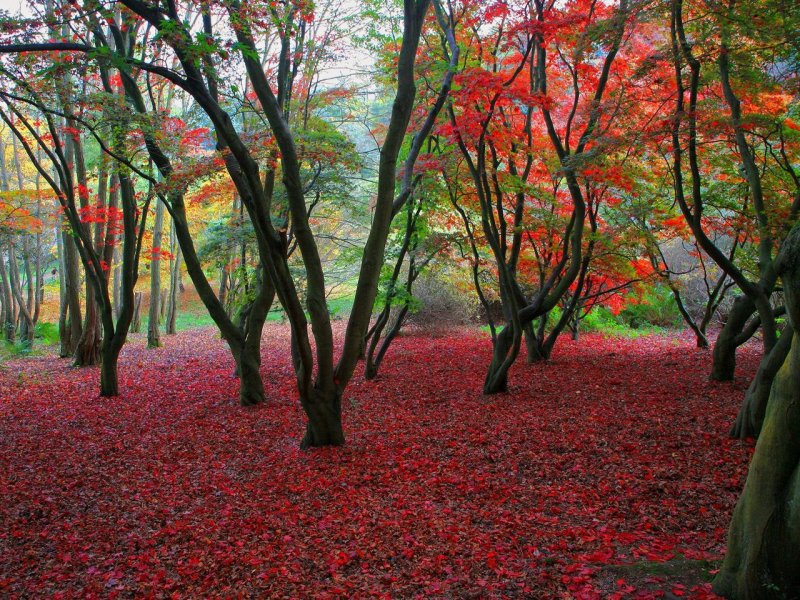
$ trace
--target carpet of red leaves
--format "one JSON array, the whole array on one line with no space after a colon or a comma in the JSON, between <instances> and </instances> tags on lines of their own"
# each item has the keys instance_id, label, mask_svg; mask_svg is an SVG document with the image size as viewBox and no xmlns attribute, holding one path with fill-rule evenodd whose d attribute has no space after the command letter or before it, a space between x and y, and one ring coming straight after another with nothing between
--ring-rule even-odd
<instances>
[{"instance_id":1,"label":"carpet of red leaves","mask_svg":"<svg viewBox=\"0 0 800 600\"><path fill-rule=\"evenodd\" d=\"M122 355L120 398L106 399L97 396L97 369L67 369L67 362L52 358L18 360L0 366L0 597L238 597L557 598L711 597L707 587L652 577L646 590L623 577L609 583L601 576L608 565L649 561L719 559L724 549L725 529L745 475L751 447L725 437L758 357L755 347L742 351L738 381L725 385L707 381L711 353L694 349L687 338L605 339L598 334L560 344L551 363L514 367L510 393L486 398L479 393L490 345L474 331L437 336L410 334L398 339L378 380L366 383L357 375L345 399L347 447L303 452L297 448L303 425L286 354L286 328L271 324L265 333L264 371L271 402L251 410L238 407L231 361L221 341L208 328L166 338L166 348L148 351L136 337Z\"/></svg>"}]
</instances>

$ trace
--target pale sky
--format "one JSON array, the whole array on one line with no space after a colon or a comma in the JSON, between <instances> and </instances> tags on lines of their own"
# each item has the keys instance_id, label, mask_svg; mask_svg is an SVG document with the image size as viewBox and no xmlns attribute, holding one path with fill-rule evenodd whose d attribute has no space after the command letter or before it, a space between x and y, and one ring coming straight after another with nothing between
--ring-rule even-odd
<instances>
[{"instance_id":1,"label":"pale sky","mask_svg":"<svg viewBox=\"0 0 800 600\"><path fill-rule=\"evenodd\" d=\"M15 14L21 11L25 12L29 12L27 9L30 4L27 0L0 0L0 9L7 11L13 14Z\"/></svg>"}]
</instances>

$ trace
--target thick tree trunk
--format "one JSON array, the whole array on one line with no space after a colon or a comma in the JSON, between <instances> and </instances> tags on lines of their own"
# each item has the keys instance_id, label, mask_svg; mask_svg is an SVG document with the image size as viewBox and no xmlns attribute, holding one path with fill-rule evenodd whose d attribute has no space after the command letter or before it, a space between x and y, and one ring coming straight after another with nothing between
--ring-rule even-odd
<instances>
[{"instance_id":1,"label":"thick tree trunk","mask_svg":"<svg viewBox=\"0 0 800 600\"><path fill-rule=\"evenodd\" d=\"M737 504L729 531L726 558L713 584L714 591L722 596L738 600L784 599L797 598L800 594L800 475L800 339L793 335L792 347L788 357L775 378L768 404L764 423L749 470L744 490Z\"/></svg>"},{"instance_id":2,"label":"thick tree trunk","mask_svg":"<svg viewBox=\"0 0 800 600\"><path fill-rule=\"evenodd\" d=\"M100 394L104 397L112 397L119 395L118 374L118 362L121 346L114 344L108 343L103 346L102 357L100 367Z\"/></svg>"},{"instance_id":3,"label":"thick tree trunk","mask_svg":"<svg viewBox=\"0 0 800 600\"><path fill-rule=\"evenodd\" d=\"M256 283L258 292L252 303L240 313L239 317L241 324L240 328L244 333L244 344L240 347L230 346L236 358L236 369L240 382L240 406L250 406L264 402L266 398L260 370L261 358L261 340L264 323L275 297L275 288L263 272L259 270L256 275Z\"/></svg>"},{"instance_id":4,"label":"thick tree trunk","mask_svg":"<svg viewBox=\"0 0 800 600\"><path fill-rule=\"evenodd\" d=\"M526 364L532 364L546 360L547 358L544 353L541 341L542 339L537 336L534 327L534 323L532 322L524 326L524 334L526 346Z\"/></svg>"},{"instance_id":5,"label":"thick tree trunk","mask_svg":"<svg viewBox=\"0 0 800 600\"><path fill-rule=\"evenodd\" d=\"M101 361L101 331L102 327L99 314L99 306L94 296L94 292L91 284L87 284L87 291L86 312L81 336L75 350L74 357L74 366L80 367L98 365Z\"/></svg>"},{"instance_id":6,"label":"thick tree trunk","mask_svg":"<svg viewBox=\"0 0 800 600\"><path fill-rule=\"evenodd\" d=\"M152 242L150 297L148 328L148 347L154 348L161 346L159 322L161 313L161 250L164 214L164 203L158 200L156 208Z\"/></svg>"},{"instance_id":7,"label":"thick tree trunk","mask_svg":"<svg viewBox=\"0 0 800 600\"><path fill-rule=\"evenodd\" d=\"M749 318L755 310L754 302L745 296L739 296L735 300L727 321L720 332L714 347L712 369L710 378L715 381L732 381L735 373L736 363L737 338L744 328Z\"/></svg>"},{"instance_id":8,"label":"thick tree trunk","mask_svg":"<svg viewBox=\"0 0 800 600\"><path fill-rule=\"evenodd\" d=\"M774 378L784 363L789 353L794 335L792 327L786 327L778 342L768 354L763 357L754 379L748 389L734 425L730 433L731 437L742 439L753 437L757 438L760 434Z\"/></svg>"},{"instance_id":9,"label":"thick tree trunk","mask_svg":"<svg viewBox=\"0 0 800 600\"><path fill-rule=\"evenodd\" d=\"M345 441L341 420L341 393L337 390L326 393L317 388L313 388L306 398L301 397L301 402L308 418L306 431L301 444L301 449L306 449L311 447L334 446L344 445Z\"/></svg>"},{"instance_id":10,"label":"thick tree trunk","mask_svg":"<svg viewBox=\"0 0 800 600\"><path fill-rule=\"evenodd\" d=\"M253 406L265 402L265 392L260 372L260 357L257 353L249 352L246 346L236 353L236 366L237 372L240 382L239 401L241 406Z\"/></svg>"},{"instance_id":11,"label":"thick tree trunk","mask_svg":"<svg viewBox=\"0 0 800 600\"><path fill-rule=\"evenodd\" d=\"M744 489L735 509L728 534L727 552L721 568L713 583L714 592L736 600L759 600L763 598L787 599L800 597L800 465L800 336L793 334L789 354L774 379L762 428L749 469ZM800 225L795 225L782 246L778 272L782 276L789 324L796 333L800 320Z\"/></svg>"},{"instance_id":12,"label":"thick tree trunk","mask_svg":"<svg viewBox=\"0 0 800 600\"><path fill-rule=\"evenodd\" d=\"M493 346L493 357L488 369L484 384L483 393L487 394L502 393L507 391L508 371L514 360L510 356L515 356L514 346L518 349L521 342L521 336L517 333L513 324L509 323L499 332Z\"/></svg>"}]
</instances>

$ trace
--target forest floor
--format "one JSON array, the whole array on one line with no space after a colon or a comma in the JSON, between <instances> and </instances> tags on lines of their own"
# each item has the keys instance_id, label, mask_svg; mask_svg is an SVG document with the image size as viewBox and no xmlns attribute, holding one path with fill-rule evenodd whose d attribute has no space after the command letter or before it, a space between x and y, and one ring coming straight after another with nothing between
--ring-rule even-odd
<instances>
[{"instance_id":1,"label":"forest floor","mask_svg":"<svg viewBox=\"0 0 800 600\"><path fill-rule=\"evenodd\" d=\"M508 394L487 397L479 394L490 347L485 335L467 329L441 334L410 333L397 340L378 379L367 383L357 374L345 398L346 448L301 452L297 446L304 427L288 360L287 327L269 323L265 331L263 368L270 402L250 410L238 407L232 361L212 328L185 331L165 338L166 348L146 350L142 334L133 336L122 357L120 398L99 398L97 368L77 369L52 356L17 359L0 365L0 597L192 597L593 598L712 597L707 583L722 556L727 525L745 475L753 445L726 438L758 358L758 346L744 347L735 383L708 382L710 352L695 349L687 336L648 336L630 339L589 335L577 342L562 340L549 364L515 366Z\"/></svg>"}]
</instances>

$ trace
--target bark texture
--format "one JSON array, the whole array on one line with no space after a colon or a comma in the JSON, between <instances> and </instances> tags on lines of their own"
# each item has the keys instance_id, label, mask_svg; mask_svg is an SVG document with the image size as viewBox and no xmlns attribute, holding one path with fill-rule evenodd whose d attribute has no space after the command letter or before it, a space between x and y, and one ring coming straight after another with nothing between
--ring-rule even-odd
<instances>
[{"instance_id":1,"label":"bark texture","mask_svg":"<svg viewBox=\"0 0 800 600\"><path fill-rule=\"evenodd\" d=\"M716 593L735 600L787 599L800 597L800 476L800 340L793 334L789 354L773 380L763 425L751 463L744 489L735 509L729 531L726 558L713 584ZM777 262L782 276L790 324L795 330L800 322L800 226L795 226L787 238Z\"/></svg>"}]
</instances>

